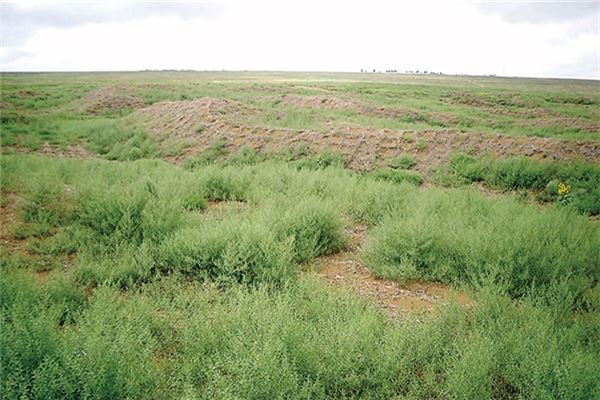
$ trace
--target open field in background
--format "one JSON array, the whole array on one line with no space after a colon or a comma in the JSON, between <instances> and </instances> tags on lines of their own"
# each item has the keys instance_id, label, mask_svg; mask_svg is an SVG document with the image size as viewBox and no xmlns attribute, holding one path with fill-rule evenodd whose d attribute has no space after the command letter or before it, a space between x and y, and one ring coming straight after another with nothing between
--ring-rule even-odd
<instances>
[{"instance_id":1,"label":"open field in background","mask_svg":"<svg viewBox=\"0 0 600 400\"><path fill-rule=\"evenodd\" d=\"M4 398L223 398L590 399L600 394L600 224L600 99L598 82L386 74L224 73L151 73L1 74L1 170L0 389Z\"/></svg>"}]
</instances>

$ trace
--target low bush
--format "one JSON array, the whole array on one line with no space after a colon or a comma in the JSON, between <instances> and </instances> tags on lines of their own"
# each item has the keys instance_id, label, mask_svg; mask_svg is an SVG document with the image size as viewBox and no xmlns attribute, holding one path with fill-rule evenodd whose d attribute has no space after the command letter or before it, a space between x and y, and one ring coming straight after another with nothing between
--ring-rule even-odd
<instances>
[{"instance_id":1,"label":"low bush","mask_svg":"<svg viewBox=\"0 0 600 400\"><path fill-rule=\"evenodd\" d=\"M409 183L418 186L423 183L423 179L420 173L416 171L407 170L403 169L378 169L371 172L366 176L368 176L376 180L390 181L397 184L402 183Z\"/></svg>"},{"instance_id":2,"label":"low bush","mask_svg":"<svg viewBox=\"0 0 600 400\"><path fill-rule=\"evenodd\" d=\"M437 317L418 320L408 316L399 324L391 323L372 306L348 292L330 289L314 278L303 278L276 291L262 285L250 288L235 285L219 291L213 286L186 281L176 276L150 282L140 291L124 293L108 288L97 288L82 313L75 318L76 329L60 329L51 304L42 300L41 292L31 280L26 284L11 276L35 309L27 313L20 302L3 303L1 388L4 396L11 398L159 398L204 397L366 398L385 399L400 395L409 398L508 398L523 395L539 398L593 398L599 387L594 375L600 363L597 335L598 317L577 318L565 327L551 314L525 303L517 307L508 299L485 291L471 308L445 307Z\"/></svg>"},{"instance_id":3,"label":"low bush","mask_svg":"<svg viewBox=\"0 0 600 400\"><path fill-rule=\"evenodd\" d=\"M249 222L242 223L232 220L227 220L220 223L206 224L202 230L187 228L182 230L163 242L156 252L155 260L158 268L166 272L181 272L203 280L207 279L225 282L235 282L249 284L261 282L281 283L294 275L291 267L292 253L291 240L278 241L273 232L265 226Z\"/></svg>"},{"instance_id":4,"label":"low bush","mask_svg":"<svg viewBox=\"0 0 600 400\"><path fill-rule=\"evenodd\" d=\"M65 222L70 216L68 200L62 189L63 186L60 181L47 176L42 175L35 180L26 190L20 205L21 211L21 216L24 221L41 225L57 226Z\"/></svg>"},{"instance_id":5,"label":"low bush","mask_svg":"<svg viewBox=\"0 0 600 400\"><path fill-rule=\"evenodd\" d=\"M91 121L91 122L81 126L84 130L83 136L87 139L87 149L92 152L100 155L107 159L123 161L150 158L157 156L159 152L157 143L155 139L142 129L137 127L129 127L112 120Z\"/></svg>"},{"instance_id":6,"label":"low bush","mask_svg":"<svg viewBox=\"0 0 600 400\"><path fill-rule=\"evenodd\" d=\"M372 238L365 254L366 263L378 275L402 280L420 278L474 286L494 284L515 298L532 295L548 298L560 291L562 295L574 299L580 304L584 293L600 279L600 254L597 250L600 246L600 231L580 216L553 209L539 211L530 206L519 206L512 200L488 200L475 193L453 192L430 192L421 196L406 209L387 219L374 229Z\"/></svg>"},{"instance_id":7,"label":"low bush","mask_svg":"<svg viewBox=\"0 0 600 400\"><path fill-rule=\"evenodd\" d=\"M214 163L225 155L225 142L222 138L218 138L213 141L209 147L194 157L186 159L184 163L184 168L191 170L201 166L205 166Z\"/></svg>"},{"instance_id":8,"label":"low bush","mask_svg":"<svg viewBox=\"0 0 600 400\"><path fill-rule=\"evenodd\" d=\"M332 206L319 204L318 199L307 199L276 217L276 229L284 240L291 238L293 245L293 258L296 263L303 263L309 261L318 256L334 252L344 247L345 241L341 233L342 223Z\"/></svg>"},{"instance_id":9,"label":"low bush","mask_svg":"<svg viewBox=\"0 0 600 400\"><path fill-rule=\"evenodd\" d=\"M543 209L508 199L489 199L474 191L421 189L407 183L396 184L336 168L310 169L273 161L227 167L211 165L189 171L158 161L111 163L103 161L56 160L12 154L0 160L10 190L25 194L43 178L56 184L72 200L65 218L43 217L46 204L64 204L57 197L42 195L23 234L32 248L57 262L76 248L76 263L65 270L62 262L48 274L36 276L37 259L2 250L0 266L0 390L5 398L221 398L225 397L340 398L592 398L599 388L595 373L600 367L598 332L600 232L595 224L565 208L554 207ZM332 289L314 277L298 273L300 264L344 248L343 225L357 223L371 225L363 259L375 274L396 279L418 278L472 287L474 303L468 307L440 306L433 317L404 315L398 324L374 306L344 289ZM218 207L195 213L209 200L245 200L244 207Z\"/></svg>"},{"instance_id":10,"label":"low bush","mask_svg":"<svg viewBox=\"0 0 600 400\"><path fill-rule=\"evenodd\" d=\"M314 170L319 169L323 169L328 167L343 168L346 164L345 156L338 152L328 150L324 150L316 154L311 153L308 155L302 155L306 152L301 148L299 151L296 147L296 154L299 158L291 162L294 165L299 169L309 169Z\"/></svg>"},{"instance_id":11,"label":"low bush","mask_svg":"<svg viewBox=\"0 0 600 400\"><path fill-rule=\"evenodd\" d=\"M534 160L524 157L514 157L506 159L484 158L479 159L469 155L458 153L450 157L448 167L445 171L438 171L438 181L444 183L460 183L483 182L489 186L513 190L525 189L535 191L539 200L547 202L552 201L573 208L581 213L595 215L600 214L600 168L592 164L578 161L564 162L547 162ZM558 187L562 183L564 190L559 192Z\"/></svg>"},{"instance_id":12,"label":"low bush","mask_svg":"<svg viewBox=\"0 0 600 400\"><path fill-rule=\"evenodd\" d=\"M387 164L389 168L396 169L402 169L406 170L411 169L416 165L416 161L415 157L410 154L405 154L400 155L397 157L388 161Z\"/></svg>"},{"instance_id":13,"label":"low bush","mask_svg":"<svg viewBox=\"0 0 600 400\"><path fill-rule=\"evenodd\" d=\"M237 153L231 154L228 158L226 164L231 165L238 165L236 166L245 165L253 165L265 159L265 155L261 154L256 151L251 147L247 145L243 145Z\"/></svg>"}]
</instances>

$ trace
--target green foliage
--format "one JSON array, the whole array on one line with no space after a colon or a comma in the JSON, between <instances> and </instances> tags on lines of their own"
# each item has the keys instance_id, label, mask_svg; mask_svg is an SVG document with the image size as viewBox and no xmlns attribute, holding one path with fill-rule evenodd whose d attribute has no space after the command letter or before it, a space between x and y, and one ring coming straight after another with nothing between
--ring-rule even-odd
<instances>
[{"instance_id":1,"label":"green foliage","mask_svg":"<svg viewBox=\"0 0 600 400\"><path fill-rule=\"evenodd\" d=\"M292 276L291 264L292 252L289 240L279 241L275 236L273 232L263 225L250 222L241 223L232 219L219 223L209 223L201 230L188 228L179 231L163 243L161 247L157 249L156 260L158 267L164 271L185 273L201 279L211 279L223 282L233 282L249 284L261 282L281 283Z\"/></svg>"},{"instance_id":2,"label":"green foliage","mask_svg":"<svg viewBox=\"0 0 600 400\"><path fill-rule=\"evenodd\" d=\"M225 170L213 169L207 169L199 178L199 184L202 188L207 199L219 201L235 200L244 201L250 182L247 177L237 173L235 169L231 168Z\"/></svg>"},{"instance_id":3,"label":"green foliage","mask_svg":"<svg viewBox=\"0 0 600 400\"><path fill-rule=\"evenodd\" d=\"M67 286L50 286L48 295L31 280L15 271L2 278L2 292L5 298L11 298L6 304L3 300L1 332L2 362L0 381L4 398L98 398L103 399L133 397L146 399L156 384L157 375L151 359L151 337L143 307L131 304L127 307L120 306L117 294L104 291L95 294L90 307L83 312L82 289L78 294ZM61 326L66 322L76 323L77 329Z\"/></svg>"},{"instance_id":4,"label":"green foliage","mask_svg":"<svg viewBox=\"0 0 600 400\"><path fill-rule=\"evenodd\" d=\"M293 245L293 258L295 262L302 263L307 262L318 256L332 253L344 247L345 243L341 233L342 224L333 207L320 205L318 199L307 199L277 218L277 230L287 238L291 238Z\"/></svg>"},{"instance_id":5,"label":"green foliage","mask_svg":"<svg viewBox=\"0 0 600 400\"><path fill-rule=\"evenodd\" d=\"M444 308L439 317L418 321L408 317L400 324L390 323L374 308L348 292L331 290L315 279L303 279L276 292L264 286L248 289L236 285L222 290L172 277L147 284L142 291L124 293L108 288L98 288L74 322L76 328L59 328L52 300L46 300L42 290L21 274L12 274L2 280L4 297L13 296L12 301L2 301L2 391L5 398L166 398L197 397L373 398L390 398L399 394L408 398L507 398L521 394L541 398L592 398L599 388L594 374L600 362L596 337L599 320L593 314L590 321L577 318L565 328L549 313L526 304L516 307L507 299L486 293L470 309Z\"/></svg>"},{"instance_id":6,"label":"green foliage","mask_svg":"<svg viewBox=\"0 0 600 400\"><path fill-rule=\"evenodd\" d=\"M189 171L160 161L112 162L57 159L7 154L0 161L7 185L23 202L29 221L19 226L29 249L58 262L75 250L75 265L54 267L46 278L36 280L37 260L2 253L0 281L0 390L4 398L375 398L592 398L599 388L595 373L600 367L598 277L600 233L596 225L562 207L539 209L510 199L489 199L473 191L421 189L405 182L398 184L352 173L339 167L301 168L294 162L257 161L253 164L209 165ZM353 293L329 287L314 277L299 273L301 264L345 248L343 228L358 223L370 225L364 259L375 274L398 279L438 280L473 289L474 304L469 307L444 306L433 317L404 315L399 324ZM225 202L206 209L206 200Z\"/></svg>"},{"instance_id":7,"label":"green foliage","mask_svg":"<svg viewBox=\"0 0 600 400\"><path fill-rule=\"evenodd\" d=\"M409 183L418 186L423 183L423 179L420 172L403 169L378 169L369 173L368 176L376 180L389 181L397 184L404 183Z\"/></svg>"},{"instance_id":8,"label":"green foliage","mask_svg":"<svg viewBox=\"0 0 600 400\"><path fill-rule=\"evenodd\" d=\"M41 225L57 226L69 217L69 210L66 208L68 200L63 194L62 187L58 181L42 175L29 187L23 198L21 205L21 215L24 221Z\"/></svg>"},{"instance_id":9,"label":"green foliage","mask_svg":"<svg viewBox=\"0 0 600 400\"><path fill-rule=\"evenodd\" d=\"M415 146L415 147L418 151L422 151L426 150L429 146L428 142L426 140L422 139L421 139L419 140L418 140Z\"/></svg>"},{"instance_id":10,"label":"green foliage","mask_svg":"<svg viewBox=\"0 0 600 400\"><path fill-rule=\"evenodd\" d=\"M551 209L540 211L528 206L517 206L515 202L507 200L491 201L470 192L433 192L419 198L412 206L391 217L376 227L365 255L365 260L376 274L390 278L401 279L423 278L477 287L491 282L515 298L530 296L548 299L558 293L581 305L582 295L599 280L600 253L596 250L600 247L600 231L588 223L585 219L574 214Z\"/></svg>"},{"instance_id":11,"label":"green foliage","mask_svg":"<svg viewBox=\"0 0 600 400\"><path fill-rule=\"evenodd\" d=\"M191 170L200 166L205 166L216 162L220 158L224 155L225 151L225 141L221 138L219 138L214 140L208 148L201 152L193 158L186 159L184 163L184 167Z\"/></svg>"},{"instance_id":12,"label":"green foliage","mask_svg":"<svg viewBox=\"0 0 600 400\"><path fill-rule=\"evenodd\" d=\"M303 148L296 148L296 157L302 157L296 160L291 163L301 169L309 169L313 170L331 167L341 168L345 166L346 162L344 155L338 152L328 150L324 150L316 154L311 153L307 156L303 156L304 152Z\"/></svg>"},{"instance_id":13,"label":"green foliage","mask_svg":"<svg viewBox=\"0 0 600 400\"><path fill-rule=\"evenodd\" d=\"M83 126L88 129L84 134L88 143L87 147L91 152L96 153L109 160L117 160L122 161L156 157L158 154L158 145L153 137L140 128L134 127L129 127L111 120L101 121Z\"/></svg>"},{"instance_id":14,"label":"green foliage","mask_svg":"<svg viewBox=\"0 0 600 400\"><path fill-rule=\"evenodd\" d=\"M396 169L402 169L407 170L411 169L416 165L416 161L415 157L410 154L402 154L395 158L388 161L387 164L389 168Z\"/></svg>"},{"instance_id":15,"label":"green foliage","mask_svg":"<svg viewBox=\"0 0 600 400\"><path fill-rule=\"evenodd\" d=\"M251 147L247 145L243 145L237 153L230 155L227 160L227 164L232 165L253 165L260 161L264 160L264 156L258 153Z\"/></svg>"},{"instance_id":16,"label":"green foliage","mask_svg":"<svg viewBox=\"0 0 600 400\"><path fill-rule=\"evenodd\" d=\"M506 159L483 158L479 159L459 152L450 157L447 170L438 172L438 182L447 183L460 183L483 182L489 186L512 190L525 189L536 191L539 199L546 202L554 201L573 208L581 213L595 215L600 214L600 168L592 164L577 161L565 162L546 162L529 159L525 157L514 157ZM558 186L561 182L569 186L569 193L559 193Z\"/></svg>"},{"instance_id":17,"label":"green foliage","mask_svg":"<svg viewBox=\"0 0 600 400\"><path fill-rule=\"evenodd\" d=\"M207 127L203 124L201 124L196 127L195 132L200 135L203 133L206 128Z\"/></svg>"},{"instance_id":18,"label":"green foliage","mask_svg":"<svg viewBox=\"0 0 600 400\"><path fill-rule=\"evenodd\" d=\"M186 210L191 211L201 210L205 208L207 204L207 201L203 193L192 193L185 199L183 205Z\"/></svg>"}]
</instances>

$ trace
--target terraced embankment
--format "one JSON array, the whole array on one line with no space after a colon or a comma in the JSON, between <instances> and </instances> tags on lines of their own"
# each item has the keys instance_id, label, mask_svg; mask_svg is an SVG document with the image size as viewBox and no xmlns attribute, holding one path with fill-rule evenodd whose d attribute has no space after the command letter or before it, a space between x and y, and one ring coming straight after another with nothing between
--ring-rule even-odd
<instances>
[{"instance_id":1,"label":"terraced embankment","mask_svg":"<svg viewBox=\"0 0 600 400\"><path fill-rule=\"evenodd\" d=\"M352 127L332 128L326 131L252 127L230 122L231 117L252 113L252 107L233 100L202 98L190 101L160 102L134 112L131 117L156 135L177 137L187 142L187 149L181 154L170 158L175 161L180 161L196 154L205 149L218 137L225 141L228 152L234 152L246 145L258 150L273 151L305 142L312 148L318 150L327 148L345 154L349 168L356 170L370 170L382 164L384 160L396 157L403 152L415 155L417 162L416 169L426 173L428 167L445 163L452 152L464 151L476 154L489 153L502 157L519 155L550 160L581 159L600 164L600 142L577 142L537 137L516 137L449 130L428 130L422 131L375 129ZM202 132L198 133L198 126L202 126Z\"/></svg>"}]
</instances>

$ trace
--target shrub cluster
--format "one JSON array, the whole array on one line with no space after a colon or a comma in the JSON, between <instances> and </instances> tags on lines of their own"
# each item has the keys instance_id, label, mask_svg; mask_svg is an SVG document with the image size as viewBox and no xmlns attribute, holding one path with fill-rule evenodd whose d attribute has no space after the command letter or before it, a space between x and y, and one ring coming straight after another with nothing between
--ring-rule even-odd
<instances>
[{"instance_id":1,"label":"shrub cluster","mask_svg":"<svg viewBox=\"0 0 600 400\"><path fill-rule=\"evenodd\" d=\"M378 275L396 279L410 279L423 278L477 287L492 284L515 298L527 296L542 297L549 301L556 297L569 304L584 302L587 291L593 289L600 279L600 231L582 217L564 210L548 209L542 212L531 206L517 206L514 200L489 200L474 192L457 191L443 192L430 191L427 195L417 196L417 200L404 210L390 216L374 229L365 257L367 264Z\"/></svg>"},{"instance_id":2,"label":"shrub cluster","mask_svg":"<svg viewBox=\"0 0 600 400\"><path fill-rule=\"evenodd\" d=\"M600 167L592 164L578 161L564 162L547 162L535 160L524 157L514 157L505 159L485 158L478 158L458 152L450 157L447 170L441 172L437 177L441 182L450 183L461 183L482 182L489 186L512 190L525 189L535 191L539 199L543 201L553 201L573 208L581 213L595 215L600 214ZM566 192L557 190L562 182L567 188Z\"/></svg>"},{"instance_id":3,"label":"shrub cluster","mask_svg":"<svg viewBox=\"0 0 600 400\"><path fill-rule=\"evenodd\" d=\"M420 189L408 183L397 184L333 167L314 169L272 161L199 166L191 171L153 160L118 163L54 159L16 155L1 158L3 191L18 194L24 225L18 230L33 251L52 257L76 251L76 265L57 268L44 280L35 280L38 266L24 258L1 253L0 298L0 390L4 398L397 398L592 398L598 391L600 305L599 266L600 231L596 225L566 208L536 208L511 199L488 199L475 191ZM375 274L396 279L431 279L473 289L474 304L468 308L442 307L434 318L405 316L400 325L388 320L377 308L345 290L333 290L313 277L298 274L301 264L344 248L343 226L357 223L371 226L363 258Z\"/></svg>"}]
</instances>

